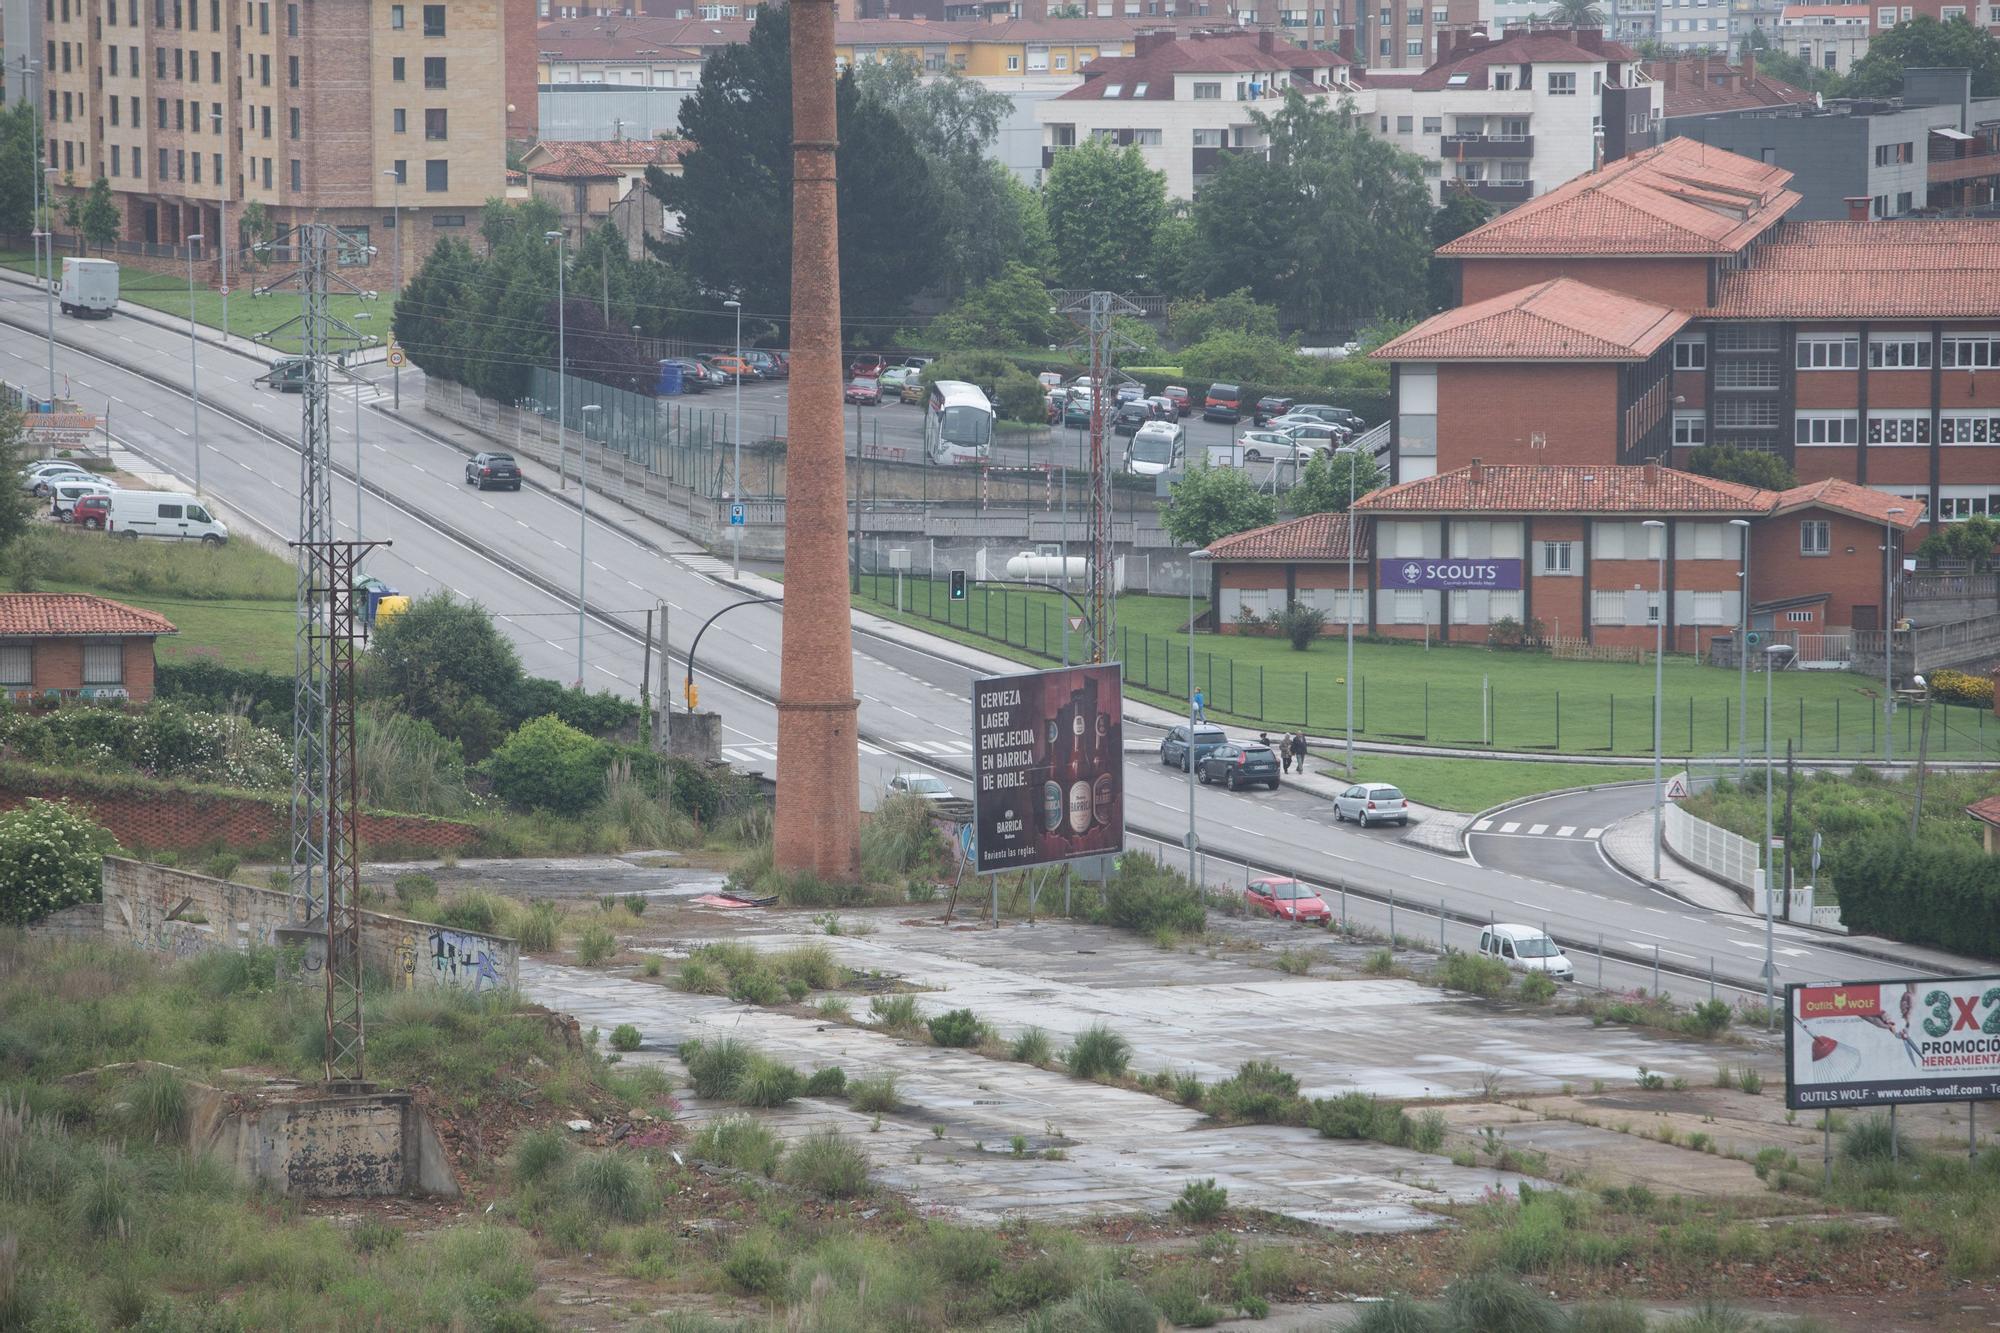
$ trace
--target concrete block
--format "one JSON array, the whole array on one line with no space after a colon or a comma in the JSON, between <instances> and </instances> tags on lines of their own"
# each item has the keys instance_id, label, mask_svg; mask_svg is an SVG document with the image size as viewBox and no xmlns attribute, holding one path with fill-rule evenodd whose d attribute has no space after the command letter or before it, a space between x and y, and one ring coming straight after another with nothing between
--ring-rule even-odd
<instances>
[{"instance_id":1,"label":"concrete block","mask_svg":"<svg viewBox=\"0 0 2000 1333\"><path fill-rule=\"evenodd\" d=\"M668 714L668 748L671 755L703 762L720 762L720 718L719 713L675 711Z\"/></svg>"},{"instance_id":2,"label":"concrete block","mask_svg":"<svg viewBox=\"0 0 2000 1333\"><path fill-rule=\"evenodd\" d=\"M262 1183L289 1197L324 1198L415 1195L455 1198L461 1194L450 1162L424 1111L408 1093L378 1091L365 1084L331 1093L296 1083L276 1082L248 1091L196 1089L189 1142L195 1152L213 1154L248 1182Z\"/></svg>"}]
</instances>

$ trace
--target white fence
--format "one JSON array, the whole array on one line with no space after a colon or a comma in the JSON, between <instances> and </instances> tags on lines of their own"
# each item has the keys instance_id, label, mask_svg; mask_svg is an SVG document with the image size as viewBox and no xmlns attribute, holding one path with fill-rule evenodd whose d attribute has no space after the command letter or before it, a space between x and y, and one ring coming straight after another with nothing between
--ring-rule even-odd
<instances>
[{"instance_id":1,"label":"white fence","mask_svg":"<svg viewBox=\"0 0 2000 1333\"><path fill-rule=\"evenodd\" d=\"M1759 884L1759 861L1756 843L1691 815L1678 804L1669 803L1665 812L1664 827L1665 842L1676 856L1697 870L1754 896Z\"/></svg>"}]
</instances>

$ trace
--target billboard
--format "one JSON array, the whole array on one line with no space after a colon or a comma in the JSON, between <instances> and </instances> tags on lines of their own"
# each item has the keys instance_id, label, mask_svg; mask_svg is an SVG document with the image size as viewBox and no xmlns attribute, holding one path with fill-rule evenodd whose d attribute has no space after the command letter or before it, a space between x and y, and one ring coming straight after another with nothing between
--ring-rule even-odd
<instances>
[{"instance_id":1,"label":"billboard","mask_svg":"<svg viewBox=\"0 0 2000 1333\"><path fill-rule=\"evenodd\" d=\"M1402 590L1518 590L1522 588L1521 560L1517 558L1463 558L1402 557L1379 559L1378 564L1378 586L1385 591Z\"/></svg>"},{"instance_id":2,"label":"billboard","mask_svg":"<svg viewBox=\"0 0 2000 1333\"><path fill-rule=\"evenodd\" d=\"M1787 1106L1795 1110L2000 1098L2000 977L1986 977L1787 985Z\"/></svg>"},{"instance_id":3,"label":"billboard","mask_svg":"<svg viewBox=\"0 0 2000 1333\"><path fill-rule=\"evenodd\" d=\"M1124 843L1122 712L1122 669L1116 664L1054 669L976 680L973 691L975 869L980 872L1008 871L1121 851Z\"/></svg>"}]
</instances>

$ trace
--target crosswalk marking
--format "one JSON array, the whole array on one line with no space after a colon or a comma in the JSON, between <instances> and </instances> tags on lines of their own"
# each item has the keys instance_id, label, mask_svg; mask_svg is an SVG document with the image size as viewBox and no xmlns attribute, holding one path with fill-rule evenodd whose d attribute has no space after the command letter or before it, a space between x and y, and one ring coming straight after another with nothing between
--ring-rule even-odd
<instances>
[{"instance_id":1,"label":"crosswalk marking","mask_svg":"<svg viewBox=\"0 0 2000 1333\"><path fill-rule=\"evenodd\" d=\"M1535 824L1528 829L1528 833L1532 836L1539 836L1545 833L1549 826L1545 824Z\"/></svg>"},{"instance_id":2,"label":"crosswalk marking","mask_svg":"<svg viewBox=\"0 0 2000 1333\"><path fill-rule=\"evenodd\" d=\"M1556 836L1561 837L1570 837L1575 831L1575 826L1562 826L1556 830Z\"/></svg>"},{"instance_id":3,"label":"crosswalk marking","mask_svg":"<svg viewBox=\"0 0 2000 1333\"><path fill-rule=\"evenodd\" d=\"M905 740L888 743L898 748L940 758L965 758L971 756L972 748L969 740L949 741ZM731 763L761 762L768 763L776 760L775 743L755 743L722 747L721 752L722 758ZM877 757L889 756L893 751L864 741L857 741L857 747L862 753Z\"/></svg>"},{"instance_id":4,"label":"crosswalk marking","mask_svg":"<svg viewBox=\"0 0 2000 1333\"><path fill-rule=\"evenodd\" d=\"M1606 831L1601 827L1580 828L1572 825L1553 826L1546 824L1526 824L1517 821L1502 823L1495 827L1495 819L1485 818L1473 822L1469 831L1476 834L1509 835L1525 838L1532 837L1579 838L1585 840L1597 840Z\"/></svg>"},{"instance_id":5,"label":"crosswalk marking","mask_svg":"<svg viewBox=\"0 0 2000 1333\"><path fill-rule=\"evenodd\" d=\"M1509 822L1502 825L1500 832L1504 834L1509 834L1517 832L1521 827L1520 822Z\"/></svg>"},{"instance_id":6,"label":"crosswalk marking","mask_svg":"<svg viewBox=\"0 0 2000 1333\"><path fill-rule=\"evenodd\" d=\"M1472 828L1474 832L1484 832L1490 829L1493 823L1493 819L1488 818L1478 820L1473 824Z\"/></svg>"},{"instance_id":7,"label":"crosswalk marking","mask_svg":"<svg viewBox=\"0 0 2000 1333\"><path fill-rule=\"evenodd\" d=\"M1601 837L1604 831L1602 827L1594 827L1586 830L1584 836L1589 839L1595 840Z\"/></svg>"}]
</instances>

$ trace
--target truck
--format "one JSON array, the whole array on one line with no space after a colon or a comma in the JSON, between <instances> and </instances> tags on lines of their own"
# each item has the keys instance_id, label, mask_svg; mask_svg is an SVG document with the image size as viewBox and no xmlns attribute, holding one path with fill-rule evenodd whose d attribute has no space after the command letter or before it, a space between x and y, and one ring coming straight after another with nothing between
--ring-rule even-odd
<instances>
[{"instance_id":1,"label":"truck","mask_svg":"<svg viewBox=\"0 0 2000 1333\"><path fill-rule=\"evenodd\" d=\"M119 266L113 260L65 257L58 290L59 303L63 314L83 318L108 318L113 314L119 299Z\"/></svg>"}]
</instances>

